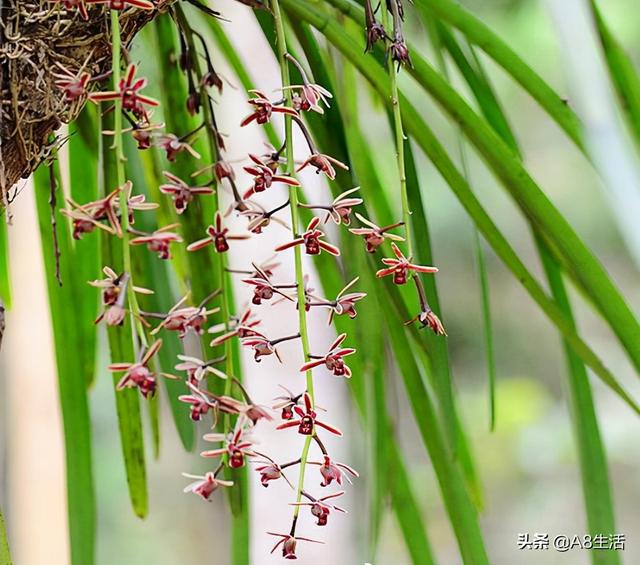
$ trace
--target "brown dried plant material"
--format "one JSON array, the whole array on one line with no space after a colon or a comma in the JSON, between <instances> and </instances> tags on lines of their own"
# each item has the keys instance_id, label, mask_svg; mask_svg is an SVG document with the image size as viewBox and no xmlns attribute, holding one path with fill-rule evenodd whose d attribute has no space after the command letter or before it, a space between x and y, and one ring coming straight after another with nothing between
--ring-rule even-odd
<instances>
[{"instance_id":1,"label":"brown dried plant material","mask_svg":"<svg viewBox=\"0 0 640 565\"><path fill-rule=\"evenodd\" d=\"M109 9L101 4L88 6L88 18L86 22L79 11L68 9L61 2L41 0L5 0L0 23L0 209L6 205L10 188L21 178L26 178L48 155L51 148L47 144L48 136L63 124L72 121L78 114L86 102L86 95L70 101L55 83L63 75L78 77L86 71L93 77L107 76L111 66L111 44L109 26ZM123 9L120 15L122 42L126 48L140 29L171 4L172 0L157 0L155 10ZM95 89L101 82L96 80L89 83L89 89Z\"/></svg>"}]
</instances>

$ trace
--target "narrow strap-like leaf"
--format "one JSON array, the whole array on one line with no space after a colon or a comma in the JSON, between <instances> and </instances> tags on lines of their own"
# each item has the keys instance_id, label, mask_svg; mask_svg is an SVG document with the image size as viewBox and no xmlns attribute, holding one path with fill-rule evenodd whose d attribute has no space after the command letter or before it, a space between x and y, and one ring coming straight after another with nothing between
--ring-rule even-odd
<instances>
[{"instance_id":1,"label":"narrow strap-like leaf","mask_svg":"<svg viewBox=\"0 0 640 565\"><path fill-rule=\"evenodd\" d=\"M144 441L138 389L116 390L116 386L123 374L113 373L113 382L121 444L130 499L135 514L140 517L145 517L148 511L148 501ZM107 328L110 356L112 363L128 363L136 360L131 323L131 316L127 314L122 325ZM115 154L108 141L102 135L100 141L101 147L102 163L100 183L103 197L118 186L118 177L116 169ZM101 246L103 263L121 274L124 269L123 264L122 243L120 239L101 230ZM102 116L101 130L113 130L113 111Z\"/></svg>"},{"instance_id":2,"label":"narrow strap-like leaf","mask_svg":"<svg viewBox=\"0 0 640 565\"><path fill-rule=\"evenodd\" d=\"M98 316L99 293L86 282L100 278L100 252L99 239L95 237L87 237L74 245L74 277L64 283L73 285L77 297L76 306L78 319L82 321L77 325L78 341L78 355L86 375L88 384L92 384L95 378L95 373L97 328L90 322ZM69 137L69 173L71 198L76 202L83 203L97 200L99 193L97 172L99 131L95 107L88 104L74 123L79 134ZM64 221L64 229L70 230L70 222ZM60 200L59 206L64 208L64 202Z\"/></svg>"},{"instance_id":3,"label":"narrow strap-like leaf","mask_svg":"<svg viewBox=\"0 0 640 565\"><path fill-rule=\"evenodd\" d=\"M0 213L0 300L3 301L5 308L10 308L11 304L10 271L9 273L9 256L8 235L6 210L1 210Z\"/></svg>"},{"instance_id":4,"label":"narrow strap-like leaf","mask_svg":"<svg viewBox=\"0 0 640 565\"><path fill-rule=\"evenodd\" d=\"M582 361L565 341L564 344L569 380L568 392L573 426L578 452L584 502L587 514L587 522L590 535L606 535L615 534L615 525L612 496L605 451L600 432L587 371ZM567 317L573 322L572 311L559 267L543 242L538 247L554 298ZM617 551L597 551L591 556L594 564L615 565L621 563Z\"/></svg>"},{"instance_id":5,"label":"narrow strap-like leaf","mask_svg":"<svg viewBox=\"0 0 640 565\"><path fill-rule=\"evenodd\" d=\"M12 561L9 546L7 533L5 519L0 509L0 565L12 565Z\"/></svg>"},{"instance_id":6,"label":"narrow strap-like leaf","mask_svg":"<svg viewBox=\"0 0 640 565\"><path fill-rule=\"evenodd\" d=\"M640 325L626 301L604 268L558 210L534 181L512 150L492 129L487 122L475 113L464 100L429 64L410 44L413 66L408 70L421 86L434 97L442 107L461 127L468 139L472 142L526 216L544 235L549 241L553 252L566 264L569 272L588 295L618 338L636 368L640 371ZM362 11L352 11L353 16L363 23ZM386 89L384 81L378 76L380 87ZM347 46L353 52L353 41ZM323 30L326 35L331 24Z\"/></svg>"},{"instance_id":7,"label":"narrow strap-like leaf","mask_svg":"<svg viewBox=\"0 0 640 565\"><path fill-rule=\"evenodd\" d=\"M549 318L563 334L576 352L595 373L639 414L640 409L634 401L579 335L529 272L509 243L497 228L468 186L436 137L424 120L406 97L401 96L403 119L408 131L433 162L494 250L534 299ZM349 36L327 16L303 1L282 0L289 12L297 18L308 22L327 36L335 47L351 60L382 96L388 99L388 83L377 62L362 56L363 47L361 39Z\"/></svg>"},{"instance_id":8,"label":"narrow strap-like leaf","mask_svg":"<svg viewBox=\"0 0 640 565\"><path fill-rule=\"evenodd\" d=\"M636 141L640 146L640 76L630 58L608 27L595 0L590 0L591 7L596 27L604 53L609 73L615 90L630 129Z\"/></svg>"},{"instance_id":9,"label":"narrow strap-like leaf","mask_svg":"<svg viewBox=\"0 0 640 565\"><path fill-rule=\"evenodd\" d=\"M76 327L79 323L74 305L78 299L73 294L71 281L74 277L71 238L57 205L52 212L57 224L58 246L60 253L60 274L63 281L67 279L67 284L59 285L56 279L56 266L50 197L52 188L50 174L54 175L60 195L58 165L53 163L53 169L41 165L34 175L34 185L53 330L58 380L58 388L62 415L65 450L65 466L71 560L73 565L92 565L95 555L95 526L96 514L92 462L92 446L91 427L87 394L87 377L78 355L74 354Z\"/></svg>"},{"instance_id":10,"label":"narrow strap-like leaf","mask_svg":"<svg viewBox=\"0 0 640 565\"><path fill-rule=\"evenodd\" d=\"M601 438L590 385L585 366L565 342L565 354L567 358L570 406L580 465L584 503L586 508L589 530L592 535L596 535L600 532L610 533L614 532L614 512L606 458ZM567 318L573 323L573 315L558 263L549 251L545 242L534 234L535 242L545 270L554 299ZM478 85L487 84L482 90L490 96L494 93L477 59L478 69L475 80L470 80L469 73L463 73L487 119L492 124L490 109L501 111L498 101L483 105L478 92ZM593 552L592 557L593 563L618 563L619 559L615 551ZM511 134L502 137L520 155L515 137ZM459 57L452 56L460 69L466 59L461 53ZM507 120L500 120L497 124L505 124ZM494 124L496 132L501 130ZM423 18L429 16L423 13Z\"/></svg>"}]
</instances>

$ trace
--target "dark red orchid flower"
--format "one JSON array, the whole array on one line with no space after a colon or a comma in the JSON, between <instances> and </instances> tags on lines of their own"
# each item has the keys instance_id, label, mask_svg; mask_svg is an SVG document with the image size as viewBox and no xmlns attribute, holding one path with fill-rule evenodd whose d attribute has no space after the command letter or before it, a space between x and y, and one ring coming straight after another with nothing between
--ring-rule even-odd
<instances>
[{"instance_id":1,"label":"dark red orchid flower","mask_svg":"<svg viewBox=\"0 0 640 565\"><path fill-rule=\"evenodd\" d=\"M234 485L233 481L217 479L213 472L207 472L204 476L200 475L194 475L185 473L181 474L185 477L196 480L183 489L185 493L192 493L196 494L205 500L209 501L212 494L220 487L230 487Z\"/></svg>"},{"instance_id":2,"label":"dark red orchid flower","mask_svg":"<svg viewBox=\"0 0 640 565\"><path fill-rule=\"evenodd\" d=\"M334 481L341 486L344 479L351 484L351 480L349 474L354 477L359 477L359 473L344 463L333 463L329 455L325 454L323 462L317 462L309 461L309 464L314 465L318 465L322 479L320 486L325 487L330 485Z\"/></svg>"},{"instance_id":3,"label":"dark red orchid flower","mask_svg":"<svg viewBox=\"0 0 640 565\"><path fill-rule=\"evenodd\" d=\"M124 110L128 110L138 117L146 117L146 112L145 105L153 107L158 106L159 102L154 99L141 94L141 90L147 85L147 78L135 78L137 68L135 64L130 64L126 71L124 76L119 83L116 91L108 91L92 93L89 95L89 99L96 103L120 99ZM124 0L128 3L139 2L151 7L147 9L153 9L154 5L144 0ZM93 2L103 2L106 0L86 0ZM123 0L116 0L118 2L123 2Z\"/></svg>"},{"instance_id":4,"label":"dark red orchid flower","mask_svg":"<svg viewBox=\"0 0 640 565\"><path fill-rule=\"evenodd\" d=\"M253 194L262 192L271 187L274 182L278 182L292 186L300 186L300 183L294 178L284 175L279 175L275 174L275 169L270 167L258 157L249 153L249 158L253 161L254 165L247 166L243 167L245 171L253 176L253 186L244 193L243 198L244 200Z\"/></svg>"},{"instance_id":5,"label":"dark red orchid flower","mask_svg":"<svg viewBox=\"0 0 640 565\"><path fill-rule=\"evenodd\" d=\"M265 461L263 462L259 461L260 466L256 467L256 471L260 473L260 479L261 483L265 488L269 486L269 482L280 479L283 475L282 474L282 470L278 464L272 461Z\"/></svg>"},{"instance_id":6,"label":"dark red orchid flower","mask_svg":"<svg viewBox=\"0 0 640 565\"><path fill-rule=\"evenodd\" d=\"M298 507L306 506L310 507L311 513L313 516L317 518L317 526L326 526L331 510L334 510L345 514L347 511L341 507L326 503L326 501L344 495L344 491L339 491L317 499L315 499L307 495L310 500L309 502L299 502L291 503L292 506L300 506Z\"/></svg>"},{"instance_id":7,"label":"dark red orchid flower","mask_svg":"<svg viewBox=\"0 0 640 565\"><path fill-rule=\"evenodd\" d=\"M185 395L181 395L178 397L179 401L186 403L190 405L190 419L195 422L200 421L210 410L215 409L216 405L192 383L188 382L187 384L192 394Z\"/></svg>"},{"instance_id":8,"label":"dark red orchid flower","mask_svg":"<svg viewBox=\"0 0 640 565\"><path fill-rule=\"evenodd\" d=\"M382 262L389 267L377 271L376 276L381 277L393 275L393 283L400 285L405 284L408 279L409 271L413 271L425 273L435 273L439 270L435 267L415 265L410 262L410 257L408 260L395 244L391 243L392 249L397 259L389 258L383 258Z\"/></svg>"},{"instance_id":9,"label":"dark red orchid flower","mask_svg":"<svg viewBox=\"0 0 640 565\"><path fill-rule=\"evenodd\" d=\"M288 534L283 534L271 532L266 532L270 535L282 538L275 544L270 553L274 553L282 544L282 555L284 559L291 560L297 559L296 552L295 554L297 541L303 541L315 543L324 543L324 542L303 537L295 536Z\"/></svg>"},{"instance_id":10,"label":"dark red orchid flower","mask_svg":"<svg viewBox=\"0 0 640 565\"><path fill-rule=\"evenodd\" d=\"M227 435L220 433L214 433L206 434L202 437L207 441L224 443L223 447L216 449L201 452L201 456L207 458L212 458L227 454L229 467L234 468L239 468L244 466L245 462L245 457L252 457L256 455L251 449L253 442L249 435L244 428L242 420L238 420L235 431L231 434Z\"/></svg>"},{"instance_id":11,"label":"dark red orchid flower","mask_svg":"<svg viewBox=\"0 0 640 565\"><path fill-rule=\"evenodd\" d=\"M57 75L53 75L58 78L54 83L56 87L63 91L66 100L70 102L76 100L84 98L87 94L87 86L92 76L87 72L81 72L78 76L72 75L70 72L67 76Z\"/></svg>"},{"instance_id":12,"label":"dark red orchid flower","mask_svg":"<svg viewBox=\"0 0 640 565\"><path fill-rule=\"evenodd\" d=\"M349 167L345 164L334 158L323 154L314 153L305 160L298 168L295 172L298 172L310 165L316 168L316 174L324 173L329 180L334 180L336 176L334 165L345 170L349 170Z\"/></svg>"},{"instance_id":13,"label":"dark red orchid flower","mask_svg":"<svg viewBox=\"0 0 640 565\"><path fill-rule=\"evenodd\" d=\"M360 222L369 227L362 228L353 228L348 231L356 235L362 235L365 241L366 251L373 254L379 246L387 239L394 241L404 241L404 238L395 234L389 233L390 230L403 225L403 222L399 222L381 228L372 222L368 220L356 212L356 216Z\"/></svg>"},{"instance_id":14,"label":"dark red orchid flower","mask_svg":"<svg viewBox=\"0 0 640 565\"><path fill-rule=\"evenodd\" d=\"M308 355L312 360L305 364L300 368L300 372L305 372L323 364L335 376L350 378L352 374L351 369L344 363L344 357L351 355L357 351L353 348L339 348L348 335L344 333L337 337L330 347L328 353L324 356L320 356Z\"/></svg>"},{"instance_id":15,"label":"dark red orchid flower","mask_svg":"<svg viewBox=\"0 0 640 565\"><path fill-rule=\"evenodd\" d=\"M280 105L274 105L265 94L258 90L250 90L249 93L255 96L247 102L255 108L254 112L241 121L241 127L245 126L254 121L262 125L270 121L272 113L278 113L287 114L293 116L298 116L298 112L291 108Z\"/></svg>"},{"instance_id":16,"label":"dark red orchid flower","mask_svg":"<svg viewBox=\"0 0 640 565\"><path fill-rule=\"evenodd\" d=\"M148 365L153 356L158 352L162 345L162 340L157 340L150 345L140 361L135 363L115 363L108 366L109 370L113 372L126 372L116 386L116 390L121 390L125 388L138 388L144 397L153 396L157 387L157 382L156 373L151 370ZM163 373L159 373L166 378L175 379L173 375Z\"/></svg>"},{"instance_id":17,"label":"dark red orchid flower","mask_svg":"<svg viewBox=\"0 0 640 565\"><path fill-rule=\"evenodd\" d=\"M310 255L318 255L323 250L335 256L340 256L340 250L336 247L322 240L325 234L317 228L320 221L320 217L314 217L307 226L307 230L299 237L292 241L281 245L275 248L275 252L280 252L298 245L304 245L306 253Z\"/></svg>"},{"instance_id":18,"label":"dark red orchid flower","mask_svg":"<svg viewBox=\"0 0 640 565\"><path fill-rule=\"evenodd\" d=\"M177 155L185 151L196 159L200 159L200 154L195 151L188 142L183 139L179 138L174 134L165 134L158 137L155 145L165 151L167 160L173 163L176 159Z\"/></svg>"},{"instance_id":19,"label":"dark red orchid flower","mask_svg":"<svg viewBox=\"0 0 640 565\"><path fill-rule=\"evenodd\" d=\"M167 194L172 197L177 213L181 214L186 210L187 206L193 199L195 195L207 195L214 194L215 190L207 186L190 186L184 181L178 177L167 171L163 171L163 174L169 182L161 185L159 189L163 194Z\"/></svg>"},{"instance_id":20,"label":"dark red orchid flower","mask_svg":"<svg viewBox=\"0 0 640 565\"><path fill-rule=\"evenodd\" d=\"M317 420L316 413L313 409L311 398L307 392L303 397L306 411L299 406L294 406L293 409L299 419L293 419L279 425L276 429L280 430L298 426L298 433L305 435L313 435L316 426L320 427L337 436L342 436L342 432L338 429L332 426Z\"/></svg>"},{"instance_id":21,"label":"dark red orchid flower","mask_svg":"<svg viewBox=\"0 0 640 565\"><path fill-rule=\"evenodd\" d=\"M171 259L170 246L171 243L183 243L183 238L170 230L178 226L180 224L171 224L155 231L151 234L139 236L130 240L130 245L142 245L146 244L149 250L158 254L158 258L165 260Z\"/></svg>"},{"instance_id":22,"label":"dark red orchid flower","mask_svg":"<svg viewBox=\"0 0 640 565\"><path fill-rule=\"evenodd\" d=\"M125 274L118 275L114 270L105 265L102 270L105 275L104 279L93 280L88 283L92 286L102 289L102 301L103 305L108 306L116 304L117 300L126 289L129 276ZM153 291L145 288L134 286L133 290L138 293L145 294L153 294Z\"/></svg>"},{"instance_id":23,"label":"dark red orchid flower","mask_svg":"<svg viewBox=\"0 0 640 565\"><path fill-rule=\"evenodd\" d=\"M180 339L184 338L188 331L192 331L197 335L201 335L205 332L203 326L207 321L208 316L218 312L220 308L207 309L203 306L183 306L190 294L187 294L170 309L162 321L150 334L154 335L162 329L166 329L170 331L178 331Z\"/></svg>"},{"instance_id":24,"label":"dark red orchid flower","mask_svg":"<svg viewBox=\"0 0 640 565\"><path fill-rule=\"evenodd\" d=\"M228 240L239 240L248 239L250 235L232 235L228 234L228 228L223 227L222 216L218 210L214 218L215 226L209 226L207 229L208 237L192 243L187 247L187 251L195 251L203 248L212 243L218 253L222 253L228 251L229 247Z\"/></svg>"},{"instance_id":25,"label":"dark red orchid flower","mask_svg":"<svg viewBox=\"0 0 640 565\"><path fill-rule=\"evenodd\" d=\"M247 309L240 318L235 320L230 328L230 330L212 340L210 344L211 347L219 346L228 340L234 337L244 338L256 335L254 328L262 322L258 319L255 319L250 309ZM208 333L219 333L228 329L224 323L209 328Z\"/></svg>"}]
</instances>

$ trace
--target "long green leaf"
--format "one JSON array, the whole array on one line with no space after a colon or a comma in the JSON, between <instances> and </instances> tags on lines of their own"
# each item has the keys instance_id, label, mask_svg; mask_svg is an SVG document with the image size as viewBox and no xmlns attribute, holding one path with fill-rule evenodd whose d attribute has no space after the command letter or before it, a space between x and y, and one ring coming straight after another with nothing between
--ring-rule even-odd
<instances>
[{"instance_id":1,"label":"long green leaf","mask_svg":"<svg viewBox=\"0 0 640 565\"><path fill-rule=\"evenodd\" d=\"M78 326L78 353L89 384L93 382L95 378L97 328L90 323L98 316L99 292L94 288L88 285L87 281L100 278L100 251L98 237L88 237L75 245L74 252L75 275L73 280L68 282L73 284L77 298L75 302L78 318L83 321ZM99 132L95 106L89 104L81 113L74 124L80 134L71 136L68 143L69 153L69 166L70 194L74 201L82 203L98 200L99 193L97 177Z\"/></svg>"},{"instance_id":2,"label":"long green leaf","mask_svg":"<svg viewBox=\"0 0 640 565\"><path fill-rule=\"evenodd\" d=\"M70 234L66 228L65 220L56 206L52 212L57 225L58 246L60 251L60 276L65 283L61 287L56 280L56 266L50 197L52 189L50 175L53 175L58 189L56 193L60 197L60 176L55 162L51 167L41 166L34 175L34 185L53 330L58 378L58 387L63 423L65 451L67 499L71 558L72 565L90 565L94 563L96 506L93 480L91 427L86 383L87 378L79 356L68 352L77 351L76 326L80 323L91 324L91 320L78 320L76 310L73 306L78 299L74 294L71 282L75 276Z\"/></svg>"},{"instance_id":3,"label":"long green leaf","mask_svg":"<svg viewBox=\"0 0 640 565\"><path fill-rule=\"evenodd\" d=\"M140 517L145 517L148 510L148 502L144 442L138 389L127 388L119 391L114 388L123 375L114 373L113 380L120 438L129 493L134 513ZM107 332L111 359L113 363L134 362L136 358L131 323L131 316L127 315L121 327L108 327ZM116 169L115 154L108 141L102 135L100 140L102 161L100 184L102 196L118 187L118 177ZM123 262L122 241L117 237L101 232L102 243L101 247L104 265L108 266L120 273L124 271ZM102 115L101 130L113 130L113 112Z\"/></svg>"},{"instance_id":4,"label":"long green leaf","mask_svg":"<svg viewBox=\"0 0 640 565\"><path fill-rule=\"evenodd\" d=\"M9 273L9 253L8 240L6 211L2 210L0 213L0 300L3 301L6 308L10 308L11 304L10 271Z\"/></svg>"},{"instance_id":5,"label":"long green leaf","mask_svg":"<svg viewBox=\"0 0 640 565\"><path fill-rule=\"evenodd\" d=\"M395 316L388 316L387 323L395 354L395 358L403 378L416 423L429 452L430 457L443 496L443 500L458 542L462 558L465 563L488 563L476 510L467 491L464 481L458 468L452 459L451 453L443 440L443 431L436 415L435 407L421 380L421 373L406 335L398 329L404 321Z\"/></svg>"},{"instance_id":6,"label":"long green leaf","mask_svg":"<svg viewBox=\"0 0 640 565\"><path fill-rule=\"evenodd\" d=\"M597 4L596 0L589 0L596 27L604 53L610 76L617 95L631 131L637 143L640 144L640 76L634 66L633 62L608 27Z\"/></svg>"},{"instance_id":7,"label":"long green leaf","mask_svg":"<svg viewBox=\"0 0 640 565\"><path fill-rule=\"evenodd\" d=\"M579 336L556 305L550 300L542 288L529 272L509 243L500 232L483 208L427 124L406 97L401 96L403 119L408 131L433 162L494 250L525 288L549 318L559 329L576 352L595 373L639 414L640 409L591 349ZM363 44L361 39L345 34L344 29L333 22L330 17L318 11L306 2L301 1L283 0L287 10L298 19L306 21L327 36L331 43L349 59L371 83L386 101L390 99L387 81L378 64L370 58L362 57Z\"/></svg>"},{"instance_id":8,"label":"long green leaf","mask_svg":"<svg viewBox=\"0 0 640 565\"><path fill-rule=\"evenodd\" d=\"M590 386L585 366L565 342L564 346L567 359L569 386L569 399L579 458L584 501L587 512L587 519L590 532L614 532L613 506L606 459L602 443ZM573 323L573 315L557 261L550 253L545 242L534 234L534 238L545 270L554 299L567 318ZM491 97L493 92L477 58L477 72L467 63L470 73L463 73L487 119L499 132L490 116L492 111L502 111L497 100L483 105L478 92L478 85L487 85L481 89ZM619 563L616 552L606 552L594 552L592 556L593 563ZM520 152L514 135L503 135L504 139L519 156ZM452 56L459 68L464 65L465 57L460 53L459 57ZM507 124L506 120L497 120L498 124ZM423 11L422 15L424 20L430 16ZM475 80L470 80L470 75L475 75Z\"/></svg>"},{"instance_id":9,"label":"long green leaf","mask_svg":"<svg viewBox=\"0 0 640 565\"><path fill-rule=\"evenodd\" d=\"M545 194L537 185L514 153L485 120L476 114L456 91L410 46L413 64L409 71L417 81L461 127L466 136L474 145L532 224L545 235L554 253L559 254L561 259L566 262L571 272L607 321L610 327L621 343L636 368L640 371L640 324L604 268ZM352 15L364 24L362 11L351 11ZM330 0L331 3L342 4L344 0Z\"/></svg>"},{"instance_id":10,"label":"long green leaf","mask_svg":"<svg viewBox=\"0 0 640 565\"><path fill-rule=\"evenodd\" d=\"M448 0L416 0L417 7L424 7L435 15L458 29L467 37L469 41L478 46L519 83L528 94L533 97L550 116L565 132L572 141L585 153L582 126L579 119L563 97L557 94L535 71L486 25L458 4Z\"/></svg>"},{"instance_id":11,"label":"long green leaf","mask_svg":"<svg viewBox=\"0 0 640 565\"><path fill-rule=\"evenodd\" d=\"M584 503L586 508L588 529L592 535L602 534L607 535L615 533L615 525L612 496L605 451L602 441L594 405L593 396L586 369L581 360L565 341L564 346L568 369L569 397L573 425L579 459ZM539 247L542 261L554 298L567 317L573 323L571 308L559 267L543 242ZM597 551L591 556L594 563L615 565L621 562L616 551Z\"/></svg>"},{"instance_id":12,"label":"long green leaf","mask_svg":"<svg viewBox=\"0 0 640 565\"><path fill-rule=\"evenodd\" d=\"M9 546L5 520L0 509L0 565L12 565L12 561Z\"/></svg>"}]
</instances>

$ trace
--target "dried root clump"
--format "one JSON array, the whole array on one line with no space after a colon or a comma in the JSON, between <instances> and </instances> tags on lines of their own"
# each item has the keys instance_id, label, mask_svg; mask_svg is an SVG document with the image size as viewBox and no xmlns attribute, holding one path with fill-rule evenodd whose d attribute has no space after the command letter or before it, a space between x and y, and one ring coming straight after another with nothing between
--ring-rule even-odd
<instances>
[{"instance_id":1,"label":"dried root clump","mask_svg":"<svg viewBox=\"0 0 640 565\"><path fill-rule=\"evenodd\" d=\"M107 76L111 65L111 41L109 31L109 8L103 4L84 5L84 0L74 0L66 2L39 0L6 0L1 7L0 30L0 79L1 93L0 122L0 209L9 202L8 190L21 178L26 178L47 155L51 148L47 144L48 136L62 124L73 120L86 102L86 94L71 100L55 82L65 78L74 79L86 71L92 78L87 87L91 89ZM123 45L128 46L137 32L173 0L159 0L154 10L123 9L120 18ZM82 16L83 11L87 16L86 21Z\"/></svg>"}]
</instances>

